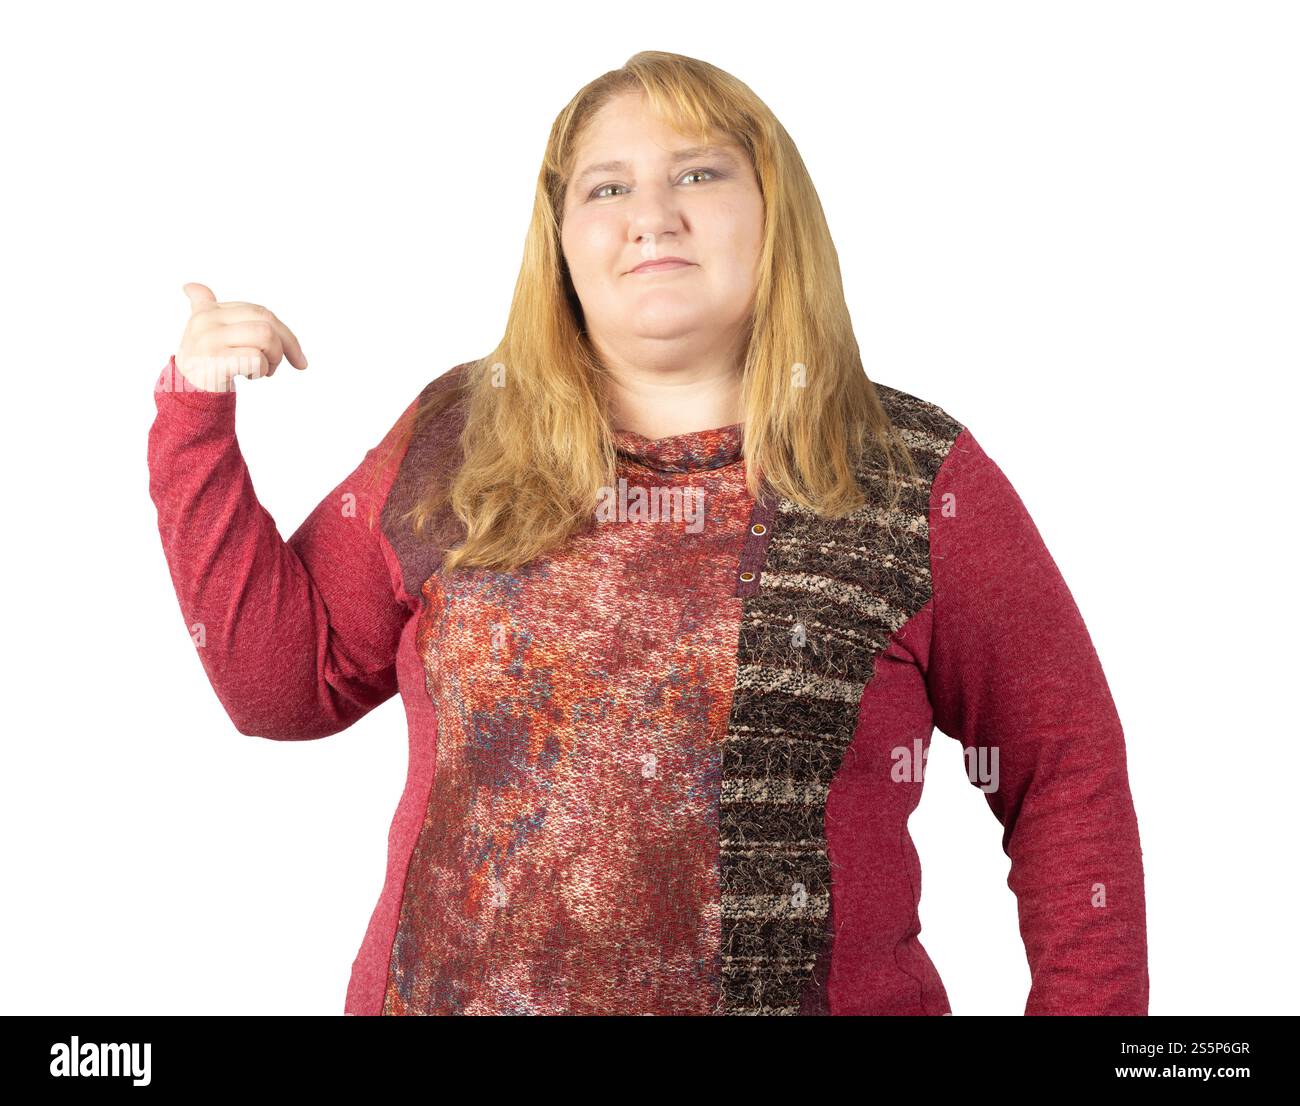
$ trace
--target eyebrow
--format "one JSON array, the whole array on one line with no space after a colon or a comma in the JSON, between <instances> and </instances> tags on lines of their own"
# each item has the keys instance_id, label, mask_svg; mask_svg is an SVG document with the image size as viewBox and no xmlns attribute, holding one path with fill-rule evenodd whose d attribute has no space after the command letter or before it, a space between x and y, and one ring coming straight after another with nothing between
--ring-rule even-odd
<instances>
[{"instance_id":1,"label":"eyebrow","mask_svg":"<svg viewBox=\"0 0 1300 1106\"><path fill-rule=\"evenodd\" d=\"M710 145L702 145L683 148L676 151L671 155L671 163L675 164L704 157L714 157L736 162L734 157L726 148ZM632 166L629 162L618 160L591 164L573 179L574 186L580 184L589 177L595 174L610 172L620 172L629 170Z\"/></svg>"}]
</instances>

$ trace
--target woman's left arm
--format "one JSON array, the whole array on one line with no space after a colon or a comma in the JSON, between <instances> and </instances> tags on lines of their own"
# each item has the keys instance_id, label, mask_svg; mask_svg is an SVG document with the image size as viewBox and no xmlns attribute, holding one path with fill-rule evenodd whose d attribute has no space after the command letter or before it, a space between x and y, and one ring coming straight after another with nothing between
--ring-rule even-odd
<instances>
[{"instance_id":1,"label":"woman's left arm","mask_svg":"<svg viewBox=\"0 0 1300 1106\"><path fill-rule=\"evenodd\" d=\"M965 746L967 763L1004 829L1002 845L1011 862L1008 884L1017 897L1021 933L1032 977L1025 1015L1147 1015L1148 983L1143 862L1137 821L1129 787L1123 731L1102 667L1075 601L1017 492L967 429L961 431L930 489L930 525L933 625L926 679L936 727Z\"/></svg>"}]
</instances>

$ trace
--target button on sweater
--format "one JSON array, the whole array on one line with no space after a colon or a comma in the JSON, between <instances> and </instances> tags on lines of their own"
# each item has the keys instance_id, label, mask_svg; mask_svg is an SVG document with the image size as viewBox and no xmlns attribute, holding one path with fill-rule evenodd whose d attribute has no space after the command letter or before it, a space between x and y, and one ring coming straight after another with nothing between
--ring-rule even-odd
<instances>
[{"instance_id":1,"label":"button on sweater","mask_svg":"<svg viewBox=\"0 0 1300 1106\"><path fill-rule=\"evenodd\" d=\"M952 1012L940 977L919 939L920 864L906 824L921 795L925 754L934 729L956 740L1000 825L1032 981L1025 1014L1146 1014L1148 990L1143 865L1120 720L1081 614L1018 494L968 430L937 405L877 382L876 391L921 471L891 513L871 504L842 519L825 519L762 486L757 500L748 493L740 424L652 440L618 430L616 479L586 532L514 573L471 568L441 575L439 543L415 536L398 516L456 462L457 415L416 423L420 402L459 381L460 365L427 384L375 446L285 542L257 499L235 435L235 394L189 390L171 360L157 379L148 448L150 494L185 625L203 624L199 661L238 731L281 741L328 737L400 694L410 737L409 776L390 829L386 882L350 974L346 1014L940 1015ZM880 474L863 468L864 489L879 488Z\"/></svg>"}]
</instances>

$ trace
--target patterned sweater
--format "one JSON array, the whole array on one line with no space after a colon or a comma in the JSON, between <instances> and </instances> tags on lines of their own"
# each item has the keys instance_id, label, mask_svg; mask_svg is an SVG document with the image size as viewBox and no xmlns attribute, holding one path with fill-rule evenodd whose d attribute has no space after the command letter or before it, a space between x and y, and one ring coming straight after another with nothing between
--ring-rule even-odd
<instances>
[{"instance_id":1,"label":"patterned sweater","mask_svg":"<svg viewBox=\"0 0 1300 1106\"><path fill-rule=\"evenodd\" d=\"M346 1014L950 1014L946 991L919 938L920 864L906 824L921 795L925 756L934 727L963 744L971 777L999 820L1032 981L1025 1014L1147 1014L1148 989L1143 865L1121 725L1098 658L1074 600L1015 490L968 430L939 407L884 384L875 389L922 471L890 517L872 508L827 521L764 488L757 502L747 493L740 424L652 440L620 430L615 509L552 556L510 573L472 569L441 579L433 541L418 541L394 518L455 461L456 414L402 436L424 394L454 384L462 365L428 383L385 436L285 542L257 499L235 435L235 393L189 391L171 359L157 380L147 462L163 547L186 626L204 628L199 660L238 731L281 741L328 737L400 693L409 729L409 777L390 829L386 883L352 968ZM662 509L653 521L636 512L647 499Z\"/></svg>"}]
</instances>

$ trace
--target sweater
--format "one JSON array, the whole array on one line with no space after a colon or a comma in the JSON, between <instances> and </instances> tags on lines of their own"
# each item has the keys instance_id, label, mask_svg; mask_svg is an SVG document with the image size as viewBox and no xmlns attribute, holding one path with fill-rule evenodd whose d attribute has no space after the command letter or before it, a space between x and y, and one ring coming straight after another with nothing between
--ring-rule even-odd
<instances>
[{"instance_id":1,"label":"sweater","mask_svg":"<svg viewBox=\"0 0 1300 1106\"><path fill-rule=\"evenodd\" d=\"M420 427L413 417L423 399L458 382L466 364L437 376L285 542L257 498L235 434L235 392L195 391L170 359L155 383L147 466L163 549L186 626L203 625L199 662L237 731L279 741L332 736L399 694L409 729L409 776L389 830L386 881L350 973L345 1014L949 1015L945 986L919 939L920 863L906 824L920 797L934 728L962 744L971 777L999 821L1031 979L1026 1015L1146 1015L1148 994L1143 863L1120 720L1092 642L1074 600L1017 492L967 428L937 405L878 382L875 393L919 466L892 512L877 504L828 520L762 486L757 500L747 492L741 424L653 439L616 430L617 480L586 531L518 571L438 570L442 545L397 518L456 463L459 407ZM867 491L884 485L865 461L858 475Z\"/></svg>"}]
</instances>

